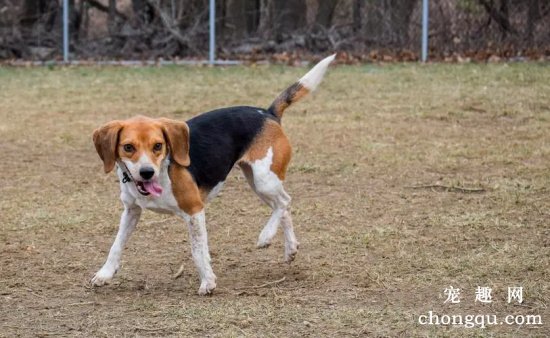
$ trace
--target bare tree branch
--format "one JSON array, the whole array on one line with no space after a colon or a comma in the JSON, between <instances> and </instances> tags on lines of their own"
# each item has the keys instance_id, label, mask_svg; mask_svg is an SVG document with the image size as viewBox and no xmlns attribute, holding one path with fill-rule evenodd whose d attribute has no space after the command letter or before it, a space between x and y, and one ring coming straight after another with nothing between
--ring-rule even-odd
<instances>
[{"instance_id":1,"label":"bare tree branch","mask_svg":"<svg viewBox=\"0 0 550 338\"><path fill-rule=\"evenodd\" d=\"M502 12L498 11L493 5L486 0L478 0L480 4L484 7L486 11L490 16L501 28L505 32L509 32L515 35L519 34L511 25L508 18L504 16Z\"/></svg>"},{"instance_id":2,"label":"bare tree branch","mask_svg":"<svg viewBox=\"0 0 550 338\"><path fill-rule=\"evenodd\" d=\"M157 2L152 0L146 0L148 4L152 6L155 10L159 16L164 27L178 42L192 50L195 54L200 54L200 51L196 48L194 44L187 34L186 35L182 35L176 25L172 21L169 15L168 15L162 10Z\"/></svg>"},{"instance_id":3,"label":"bare tree branch","mask_svg":"<svg viewBox=\"0 0 550 338\"><path fill-rule=\"evenodd\" d=\"M96 0L85 0L90 6L99 10L106 13L109 13L109 7L104 5L98 1ZM120 12L115 8L114 10L116 15L117 16L125 20L129 19L128 18L126 15Z\"/></svg>"}]
</instances>

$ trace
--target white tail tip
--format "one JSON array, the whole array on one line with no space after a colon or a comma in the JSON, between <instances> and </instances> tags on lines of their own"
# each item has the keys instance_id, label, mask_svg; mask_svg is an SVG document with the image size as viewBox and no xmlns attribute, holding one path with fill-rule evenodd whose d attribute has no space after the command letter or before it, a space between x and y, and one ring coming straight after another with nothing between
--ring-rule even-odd
<instances>
[{"instance_id":1,"label":"white tail tip","mask_svg":"<svg viewBox=\"0 0 550 338\"><path fill-rule=\"evenodd\" d=\"M327 69L330 64L336 57L336 53L327 57L322 60L317 64L305 75L298 82L305 87L310 91L314 91L322 80Z\"/></svg>"}]
</instances>

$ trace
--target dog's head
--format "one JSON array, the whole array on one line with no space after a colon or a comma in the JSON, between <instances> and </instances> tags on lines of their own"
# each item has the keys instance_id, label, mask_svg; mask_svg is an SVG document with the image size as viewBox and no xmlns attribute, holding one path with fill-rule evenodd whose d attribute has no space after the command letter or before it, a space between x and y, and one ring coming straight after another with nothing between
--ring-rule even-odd
<instances>
[{"instance_id":1,"label":"dog's head","mask_svg":"<svg viewBox=\"0 0 550 338\"><path fill-rule=\"evenodd\" d=\"M163 118L157 119L142 117L137 117L126 120L118 120L112 121L95 130L93 134L93 140L97 151L104 164L105 173L112 171L117 160L120 159L127 168L134 181L139 192L143 195L161 196L162 188L158 182L159 174L162 162L168 154L178 164L182 166L189 166L190 162L189 151L189 129L186 123Z\"/></svg>"}]
</instances>

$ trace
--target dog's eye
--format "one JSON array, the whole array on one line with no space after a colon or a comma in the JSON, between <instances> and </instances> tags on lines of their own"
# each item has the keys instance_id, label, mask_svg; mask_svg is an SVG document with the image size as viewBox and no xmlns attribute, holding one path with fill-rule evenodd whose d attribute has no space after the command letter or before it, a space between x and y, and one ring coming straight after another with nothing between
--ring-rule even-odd
<instances>
[{"instance_id":1,"label":"dog's eye","mask_svg":"<svg viewBox=\"0 0 550 338\"><path fill-rule=\"evenodd\" d=\"M154 151L161 151L162 149L162 143L156 143L153 148Z\"/></svg>"},{"instance_id":2,"label":"dog's eye","mask_svg":"<svg viewBox=\"0 0 550 338\"><path fill-rule=\"evenodd\" d=\"M135 149L133 145L131 144L125 144L123 147L124 151L130 153L135 151Z\"/></svg>"}]
</instances>

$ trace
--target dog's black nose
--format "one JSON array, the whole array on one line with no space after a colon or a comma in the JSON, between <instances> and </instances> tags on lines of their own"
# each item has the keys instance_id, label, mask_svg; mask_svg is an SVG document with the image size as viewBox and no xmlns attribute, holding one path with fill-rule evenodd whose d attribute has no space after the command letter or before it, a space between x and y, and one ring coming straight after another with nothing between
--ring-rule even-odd
<instances>
[{"instance_id":1,"label":"dog's black nose","mask_svg":"<svg viewBox=\"0 0 550 338\"><path fill-rule=\"evenodd\" d=\"M153 168L149 167L144 167L140 169L140 176L145 179L149 179L153 176L155 172Z\"/></svg>"}]
</instances>

